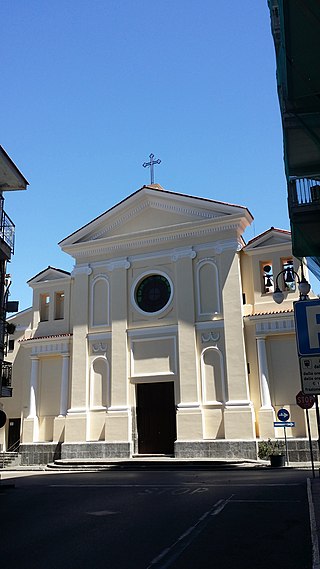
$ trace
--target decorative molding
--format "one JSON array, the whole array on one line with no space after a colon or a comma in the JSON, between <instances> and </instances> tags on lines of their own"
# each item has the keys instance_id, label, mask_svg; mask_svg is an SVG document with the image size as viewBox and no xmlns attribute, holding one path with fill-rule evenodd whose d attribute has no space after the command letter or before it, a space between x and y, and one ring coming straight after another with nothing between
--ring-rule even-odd
<instances>
[{"instance_id":1,"label":"decorative molding","mask_svg":"<svg viewBox=\"0 0 320 569\"><path fill-rule=\"evenodd\" d=\"M111 272L116 269L129 269L131 265L127 258L125 259L121 259L115 260L111 262L107 262L105 265L106 269Z\"/></svg>"},{"instance_id":2,"label":"decorative molding","mask_svg":"<svg viewBox=\"0 0 320 569\"><path fill-rule=\"evenodd\" d=\"M200 403L198 402L192 402L184 403L182 402L176 405L178 411L181 410L185 410L189 409L194 410L200 409Z\"/></svg>"},{"instance_id":3,"label":"decorative molding","mask_svg":"<svg viewBox=\"0 0 320 569\"><path fill-rule=\"evenodd\" d=\"M137 276L131 286L130 298L132 307L140 314L144 316L149 318L157 316L164 313L170 309L172 301L174 294L174 288L172 280L167 273L160 270L155 269L155 270L150 269L147 271L145 271ZM170 296L168 301L166 305L161 309L155 312L151 312L149 313L144 311L140 308L136 302L135 297L135 291L138 283L148 276L152 275L154 274L161 275L167 279L170 285Z\"/></svg>"},{"instance_id":4,"label":"decorative molding","mask_svg":"<svg viewBox=\"0 0 320 569\"><path fill-rule=\"evenodd\" d=\"M55 354L59 354L62 356L69 356L69 342L46 342L41 344L33 345L32 346L31 358L35 356L43 356Z\"/></svg>"},{"instance_id":5,"label":"decorative molding","mask_svg":"<svg viewBox=\"0 0 320 569\"><path fill-rule=\"evenodd\" d=\"M161 335L161 339L162 337L166 338L168 333L170 335L177 333L178 329L178 325L173 325L171 326L160 326L148 327L132 330L128 330L127 333L129 338L157 336Z\"/></svg>"},{"instance_id":6,"label":"decorative molding","mask_svg":"<svg viewBox=\"0 0 320 569\"><path fill-rule=\"evenodd\" d=\"M223 328L224 326L224 321L221 317L219 319L208 322L197 322L195 325L197 332L202 331L210 332L211 330L209 329L214 328Z\"/></svg>"},{"instance_id":7,"label":"decorative molding","mask_svg":"<svg viewBox=\"0 0 320 569\"><path fill-rule=\"evenodd\" d=\"M295 331L295 327L294 318L293 317L289 318L283 318L266 320L259 322L255 325L256 336L265 336L273 334L294 333Z\"/></svg>"},{"instance_id":8,"label":"decorative molding","mask_svg":"<svg viewBox=\"0 0 320 569\"><path fill-rule=\"evenodd\" d=\"M97 343L92 343L90 344L91 350L93 354L102 353L106 353L107 351L107 343L99 342L95 342Z\"/></svg>"},{"instance_id":9,"label":"decorative molding","mask_svg":"<svg viewBox=\"0 0 320 569\"><path fill-rule=\"evenodd\" d=\"M110 340L112 335L111 331L109 332L91 333L88 334L87 337L89 341L89 342L105 341Z\"/></svg>"},{"instance_id":10,"label":"decorative molding","mask_svg":"<svg viewBox=\"0 0 320 569\"><path fill-rule=\"evenodd\" d=\"M226 389L226 380L224 366L224 361L223 354L217 346L208 346L202 350L200 359L201 367L201 377L202 395L202 399L204 404L213 405L221 404L225 402L227 398ZM204 355L211 351L218 355L220 367L220 384L222 399L222 401L212 400L208 399L207 396L206 383L205 366L206 364L204 360ZM214 379L217 388L217 378L215 373L214 375Z\"/></svg>"},{"instance_id":11,"label":"decorative molding","mask_svg":"<svg viewBox=\"0 0 320 569\"><path fill-rule=\"evenodd\" d=\"M197 264L196 276L197 290L197 305L198 313L199 317L207 317L211 318L215 315L221 314L221 302L220 297L221 293L220 290L219 273L217 265L215 261L210 258L200 260ZM200 272L203 266L209 265L213 268L214 274L214 281L212 298L212 308L217 308L213 312L207 313L202 311L201 300L201 287Z\"/></svg>"},{"instance_id":12,"label":"decorative molding","mask_svg":"<svg viewBox=\"0 0 320 569\"><path fill-rule=\"evenodd\" d=\"M130 413L131 411L130 407L126 406L122 406L118 405L120 406L112 406L108 407L107 413L117 413L121 412Z\"/></svg>"},{"instance_id":13,"label":"decorative molding","mask_svg":"<svg viewBox=\"0 0 320 569\"><path fill-rule=\"evenodd\" d=\"M212 225L202 227L198 226L195 228L191 226L183 231L171 230L170 234L159 235L159 231L156 236L151 234L147 237L135 239L133 235L131 240L127 237L122 238L118 236L117 241L112 237L113 242L97 244L93 241L73 244L68 246L63 247L63 250L69 253L77 259L89 255L100 255L104 254L111 255L120 250L127 249L132 249L157 246L163 243L167 243L176 242L181 239L202 238L215 234L222 231L236 231L244 229L240 220L235 221L234 219L228 223ZM237 251L243 247L237 239L232 239L223 246L219 247L219 251L231 249Z\"/></svg>"},{"instance_id":14,"label":"decorative molding","mask_svg":"<svg viewBox=\"0 0 320 569\"><path fill-rule=\"evenodd\" d=\"M218 332L209 331L211 332L201 334L201 339L202 343L206 343L211 341L216 342L220 339L220 333Z\"/></svg>"},{"instance_id":15,"label":"decorative molding","mask_svg":"<svg viewBox=\"0 0 320 569\"><path fill-rule=\"evenodd\" d=\"M226 408L243 407L252 407L252 402L249 400L230 400L226 402Z\"/></svg>"},{"instance_id":16,"label":"decorative molding","mask_svg":"<svg viewBox=\"0 0 320 569\"><path fill-rule=\"evenodd\" d=\"M108 276L104 274L98 274L92 279L90 291L90 324L92 328L98 328L105 327L110 325L110 285ZM106 286L106 299L107 317L106 321L102 324L94 324L94 308L95 298L94 291L96 284L100 281L104 281Z\"/></svg>"},{"instance_id":17,"label":"decorative molding","mask_svg":"<svg viewBox=\"0 0 320 569\"><path fill-rule=\"evenodd\" d=\"M171 261L175 262L181 259L188 258L193 259L196 257L197 253L191 248L186 248L188 249L180 249L182 250L176 249L174 250L171 256Z\"/></svg>"},{"instance_id":18,"label":"decorative molding","mask_svg":"<svg viewBox=\"0 0 320 569\"><path fill-rule=\"evenodd\" d=\"M177 361L177 340L176 335L171 336L169 335L164 335L159 329L158 336L146 337L131 337L130 348L130 377L131 379L135 378L160 376L164 376L177 375L178 366ZM159 371L147 373L135 373L135 364L134 353L135 349L134 345L139 342L140 343L154 342L153 343L165 340L171 340L171 350L172 358L170 358L170 353L168 350L169 361L171 365L171 369L169 371L159 372Z\"/></svg>"},{"instance_id":19,"label":"decorative molding","mask_svg":"<svg viewBox=\"0 0 320 569\"><path fill-rule=\"evenodd\" d=\"M81 275L84 274L88 276L92 274L92 270L90 266L87 264L85 265L75 265L72 271L71 276L74 277L77 275Z\"/></svg>"}]
</instances>

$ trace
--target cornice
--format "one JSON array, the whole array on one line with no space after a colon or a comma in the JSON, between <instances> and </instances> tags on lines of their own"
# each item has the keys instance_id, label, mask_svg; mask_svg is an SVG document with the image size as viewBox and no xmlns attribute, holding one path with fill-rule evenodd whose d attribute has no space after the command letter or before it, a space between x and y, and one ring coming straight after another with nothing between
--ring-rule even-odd
<instances>
[{"instance_id":1,"label":"cornice","mask_svg":"<svg viewBox=\"0 0 320 569\"><path fill-rule=\"evenodd\" d=\"M112 255L124 249L129 250L156 246L161 245L170 244L179 240L206 238L219 232L226 231L232 231L237 233L238 236L243 230L245 225L242 219L237 216L227 216L212 225L212 220L206 220L195 225L194 222L168 228L159 228L140 232L136 234L111 237L99 240L73 244L63 247L63 250L78 259L91 255L95 256L104 255ZM237 238L229 240L227 248L231 248L235 247L235 250L240 250L242 246Z\"/></svg>"}]
</instances>

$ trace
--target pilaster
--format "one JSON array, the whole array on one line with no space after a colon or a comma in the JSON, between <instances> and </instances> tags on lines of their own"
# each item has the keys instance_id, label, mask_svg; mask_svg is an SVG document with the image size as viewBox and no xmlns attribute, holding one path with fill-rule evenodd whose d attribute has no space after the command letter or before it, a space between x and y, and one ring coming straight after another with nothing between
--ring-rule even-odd
<instances>
[{"instance_id":1,"label":"pilaster","mask_svg":"<svg viewBox=\"0 0 320 569\"><path fill-rule=\"evenodd\" d=\"M108 264L108 268L111 273L111 293L112 297L111 310L112 346L111 355L111 369L110 404L105 421L105 440L112 442L119 442L129 441L131 436L130 431L130 411L128 405L128 359L127 336L127 271L130 267L130 263L125 259Z\"/></svg>"},{"instance_id":2,"label":"pilaster","mask_svg":"<svg viewBox=\"0 0 320 569\"><path fill-rule=\"evenodd\" d=\"M32 356L31 359L30 391L29 394L29 410L27 418L24 419L23 424L23 443L33 442L37 442L39 437L39 422L37 414L38 396L39 367L39 358Z\"/></svg>"},{"instance_id":3,"label":"pilaster","mask_svg":"<svg viewBox=\"0 0 320 569\"><path fill-rule=\"evenodd\" d=\"M226 439L255 439L254 416L253 407L249 397L249 390L243 329L242 298L239 259L236 251L227 251L223 254L222 265L230 268L224 277L225 281L222 291L223 299L223 309L225 336L225 348L228 386L227 390L229 399L226 405L224 414L225 428L225 435Z\"/></svg>"},{"instance_id":4,"label":"pilaster","mask_svg":"<svg viewBox=\"0 0 320 569\"><path fill-rule=\"evenodd\" d=\"M177 407L177 434L178 440L202 440L202 416L199 402L198 381L197 356L195 325L195 297L193 271L193 260L196 256L196 252L189 248L182 250L178 250L173 253L172 259L175 264L176 296L176 305L178 325L178 350L180 385L180 401Z\"/></svg>"},{"instance_id":5,"label":"pilaster","mask_svg":"<svg viewBox=\"0 0 320 569\"><path fill-rule=\"evenodd\" d=\"M73 291L71 308L73 315L73 336L72 369L70 399L70 408L67 414L65 428L65 440L68 442L85 441L87 433L87 386L88 364L87 336L88 330L88 310L89 288L89 277L92 271L88 264L75 267L72 274L73 278Z\"/></svg>"},{"instance_id":6,"label":"pilaster","mask_svg":"<svg viewBox=\"0 0 320 569\"><path fill-rule=\"evenodd\" d=\"M275 435L274 425L273 424L275 420L275 414L271 402L269 383L269 375L267 359L266 344L266 340L265 336L256 337L258 358L259 376L260 388L261 406L259 412L259 436L262 438L273 438Z\"/></svg>"}]
</instances>

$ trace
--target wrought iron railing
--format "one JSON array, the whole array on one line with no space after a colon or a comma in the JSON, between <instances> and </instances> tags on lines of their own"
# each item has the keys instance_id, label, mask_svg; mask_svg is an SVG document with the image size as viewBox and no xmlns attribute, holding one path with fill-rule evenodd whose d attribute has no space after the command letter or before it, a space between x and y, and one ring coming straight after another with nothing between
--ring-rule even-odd
<instances>
[{"instance_id":1,"label":"wrought iron railing","mask_svg":"<svg viewBox=\"0 0 320 569\"><path fill-rule=\"evenodd\" d=\"M3 361L2 364L1 383L3 387L11 387L12 377L12 363Z\"/></svg>"},{"instance_id":2,"label":"wrought iron railing","mask_svg":"<svg viewBox=\"0 0 320 569\"><path fill-rule=\"evenodd\" d=\"M0 224L0 236L4 241L10 248L12 255L14 252L15 227L15 226L10 218L5 212L2 208Z\"/></svg>"},{"instance_id":3,"label":"wrought iron railing","mask_svg":"<svg viewBox=\"0 0 320 569\"><path fill-rule=\"evenodd\" d=\"M288 188L288 197L289 209L299 206L306 206L310 205L315 206L320 206L320 180L316 180L308 178L292 178L289 183Z\"/></svg>"}]
</instances>

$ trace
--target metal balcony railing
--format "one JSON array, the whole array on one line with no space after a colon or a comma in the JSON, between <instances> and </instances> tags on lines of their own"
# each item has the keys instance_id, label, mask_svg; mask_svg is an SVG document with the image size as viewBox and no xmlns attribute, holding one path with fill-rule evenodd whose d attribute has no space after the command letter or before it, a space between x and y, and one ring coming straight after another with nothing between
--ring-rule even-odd
<instances>
[{"instance_id":1,"label":"metal balcony railing","mask_svg":"<svg viewBox=\"0 0 320 569\"><path fill-rule=\"evenodd\" d=\"M12 363L3 361L2 364L2 372L1 376L2 384L3 387L11 387L12 379Z\"/></svg>"},{"instance_id":2,"label":"metal balcony railing","mask_svg":"<svg viewBox=\"0 0 320 569\"><path fill-rule=\"evenodd\" d=\"M5 212L2 208L1 214L0 225L0 236L3 240L10 248L12 254L14 254L14 246L15 230L15 226L10 218Z\"/></svg>"},{"instance_id":3,"label":"metal balcony railing","mask_svg":"<svg viewBox=\"0 0 320 569\"><path fill-rule=\"evenodd\" d=\"M288 196L289 210L301 206L308 206L308 205L317 207L320 206L320 180L316 180L308 178L294 178L290 180L288 187Z\"/></svg>"}]
</instances>

